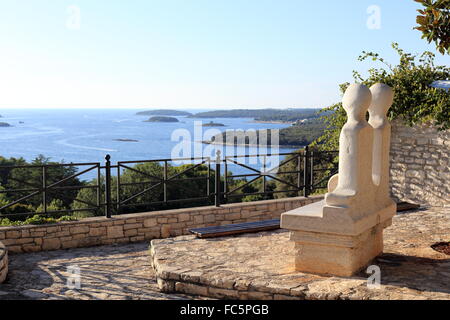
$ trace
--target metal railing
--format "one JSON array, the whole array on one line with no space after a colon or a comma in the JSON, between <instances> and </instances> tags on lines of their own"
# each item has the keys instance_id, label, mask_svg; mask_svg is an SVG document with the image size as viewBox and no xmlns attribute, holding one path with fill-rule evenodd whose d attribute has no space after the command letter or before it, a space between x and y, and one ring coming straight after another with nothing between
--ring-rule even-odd
<instances>
[{"instance_id":1,"label":"metal railing","mask_svg":"<svg viewBox=\"0 0 450 320\"><path fill-rule=\"evenodd\" d=\"M317 190L326 188L325 182L333 175L337 173L338 169L337 157L338 151L321 152L315 151L310 151L308 146L302 152L259 155L251 155L233 156L225 157L225 171L224 192L225 198L233 197L262 196L266 197L278 193L300 193L306 197ZM239 159L247 158L258 157L262 158L263 170L257 169L242 163ZM248 174L229 175L227 169L228 162L253 172ZM236 194L236 192L257 181L261 179L260 191L255 193L242 193ZM278 165L266 170L267 157L273 156L286 158ZM267 182L270 179L290 188L286 190L267 190ZM235 178L251 178L246 183L229 190L229 181ZM294 161L294 168L287 171L280 171ZM291 178L295 183L286 179L286 176ZM319 171L323 173L317 180Z\"/></svg>"},{"instance_id":2,"label":"metal railing","mask_svg":"<svg viewBox=\"0 0 450 320\"><path fill-rule=\"evenodd\" d=\"M299 152L274 154L226 156L222 158L219 152L215 160L208 157L196 158L162 159L134 161L120 161L113 165L109 154L105 158L105 164L96 163L45 164L13 166L0 166L0 218L14 218L31 216L35 214L46 215L59 215L81 211L91 212L95 215L103 214L107 217L117 214L152 210L152 208L166 208L175 204L186 207L190 204L219 206L224 203L240 201L245 197L253 196L268 199L279 193L308 196L315 191L326 188L326 181L337 172L337 151L325 152L316 152L307 147ZM283 157L279 164L267 169L267 160L271 157ZM49 209L55 199L66 205L65 209L57 210ZM263 166L253 166L244 161L258 157ZM90 199L86 200L77 193L84 189L90 189ZM183 167L171 165L175 161L188 161L192 164ZM233 166L249 173L235 174L228 169ZM78 180L88 173L91 175L91 182ZM76 208L70 203L81 203L87 207ZM1 203L2 194L6 195L9 201ZM250 192L245 191L251 186L260 190ZM196 183L193 190L189 188L188 181ZM274 190L274 183L278 184L279 188ZM67 173L63 169L71 168Z\"/></svg>"},{"instance_id":3,"label":"metal railing","mask_svg":"<svg viewBox=\"0 0 450 320\"><path fill-rule=\"evenodd\" d=\"M115 205L118 213L125 207L165 204L177 202L182 202L202 200L209 200L212 195L210 185L211 181L211 160L208 156L203 158L189 158L167 159L132 161L119 161L116 166L109 166L117 169L116 197L117 201L106 201ZM183 181L193 181L198 180L205 181L206 194L199 197L181 197L174 199L169 198L168 186L171 184L180 183L176 185L183 188ZM161 200L149 202L140 202L136 204L130 204L131 201L157 188L161 186L163 191ZM162 177L140 170L136 165L148 163L162 163ZM171 175L169 173L169 163L173 161L184 161L199 162L192 166ZM128 170L149 179L146 181L124 183L121 178L122 173L122 169ZM145 188L133 194L122 200L122 191L124 187L131 186L138 186L139 184ZM207 174L203 176L183 178L184 175L194 171L201 166L207 164ZM106 209L108 217L112 210Z\"/></svg>"},{"instance_id":4,"label":"metal railing","mask_svg":"<svg viewBox=\"0 0 450 320\"><path fill-rule=\"evenodd\" d=\"M28 202L37 196L41 198L40 204L41 214L46 215L50 213L54 214L81 211L80 209L73 209L54 211L49 212L48 207L49 203L48 199L51 194L58 193L58 199L81 202L90 206L81 210L85 211L93 211L97 210L102 206L101 199L101 187L99 183L95 185L64 185L64 184L89 172L95 171L97 175L97 181L100 181L100 171L102 167L100 163L72 163L68 164L25 165L13 166L0 166L0 177L5 180L21 185L19 188L0 189L0 195L5 194L11 196L16 193L19 198L0 206L0 217L27 216L37 213L36 211L14 213L12 214L1 214L6 209L11 208L19 204ZM87 202L76 198L68 199L65 191L78 191L82 189L94 189L96 192L96 203ZM52 178L51 169L64 168L68 167L73 168L88 167L72 174L61 177L56 181ZM39 181L29 181L33 173L41 175ZM22 170L22 178L15 175L15 170ZM0 187L4 184L0 181Z\"/></svg>"}]
</instances>

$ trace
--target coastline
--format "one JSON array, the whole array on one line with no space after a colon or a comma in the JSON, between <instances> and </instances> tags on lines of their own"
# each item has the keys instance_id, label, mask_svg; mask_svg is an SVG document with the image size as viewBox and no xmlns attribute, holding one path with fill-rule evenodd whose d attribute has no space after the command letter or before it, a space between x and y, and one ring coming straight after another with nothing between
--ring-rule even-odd
<instances>
[{"instance_id":1,"label":"coastline","mask_svg":"<svg viewBox=\"0 0 450 320\"><path fill-rule=\"evenodd\" d=\"M253 123L270 124L282 124L291 125L295 123L296 122L288 121L283 121L279 120L279 121L274 120L272 121L256 120L251 120L253 121L249 121L249 123Z\"/></svg>"},{"instance_id":2,"label":"coastline","mask_svg":"<svg viewBox=\"0 0 450 320\"><path fill-rule=\"evenodd\" d=\"M195 141L197 142L205 144L214 145L230 146L241 147L259 147L262 145L256 144L238 144L223 142L203 141ZM306 146L304 145L274 145L270 144L265 147L278 148L287 148L298 149L303 148Z\"/></svg>"}]
</instances>

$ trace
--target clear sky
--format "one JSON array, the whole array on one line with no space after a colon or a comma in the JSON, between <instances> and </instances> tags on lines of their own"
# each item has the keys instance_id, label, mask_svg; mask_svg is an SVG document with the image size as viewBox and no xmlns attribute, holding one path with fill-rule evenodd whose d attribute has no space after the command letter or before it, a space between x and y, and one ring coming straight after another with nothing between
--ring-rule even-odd
<instances>
[{"instance_id":1,"label":"clear sky","mask_svg":"<svg viewBox=\"0 0 450 320\"><path fill-rule=\"evenodd\" d=\"M427 50L435 52L434 47L420 38L420 32L411 29L415 26L416 10L420 5L412 0L321 0L131 0L0 0L0 108L17 107L135 107L157 108L298 107L323 107L341 99L337 84L352 80L352 70L366 70L370 65L356 60L362 50L376 51L396 63L396 56L390 48L391 42L396 41L407 51L420 52ZM367 9L374 4L381 10L379 29L372 11ZM438 63L450 65L450 57L438 55Z\"/></svg>"}]
</instances>

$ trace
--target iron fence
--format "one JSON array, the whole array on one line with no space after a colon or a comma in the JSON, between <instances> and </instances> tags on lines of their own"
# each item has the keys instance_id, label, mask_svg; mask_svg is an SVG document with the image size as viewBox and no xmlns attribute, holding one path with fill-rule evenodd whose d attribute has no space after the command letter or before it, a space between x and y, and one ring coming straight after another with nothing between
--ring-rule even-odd
<instances>
[{"instance_id":1,"label":"iron fence","mask_svg":"<svg viewBox=\"0 0 450 320\"><path fill-rule=\"evenodd\" d=\"M47 216L61 215L81 211L108 217L117 214L152 210L152 208L168 208L177 204L182 207L197 205L212 205L219 206L224 203L255 199L270 199L281 193L287 196L307 195L325 188L329 178L338 171L337 151L323 152L314 151L307 147L299 152L288 153L226 156L222 158L219 153L215 160L209 157L197 158L162 159L134 161L119 161L113 166L110 155L106 156L104 165L98 162L92 163L46 164L14 166L0 166L0 218L18 219L36 214ZM86 173L95 174L95 178L88 182L79 180ZM283 159L274 166L267 166L268 160L274 157ZM229 170L233 165L246 173L236 174ZM87 197L78 196L81 190L86 190ZM181 162L191 162L184 166L171 164ZM55 204L65 205L63 209L55 208ZM2 201L1 195L6 195L8 201ZM77 208L75 202L85 207Z\"/></svg>"},{"instance_id":2,"label":"iron fence","mask_svg":"<svg viewBox=\"0 0 450 320\"><path fill-rule=\"evenodd\" d=\"M307 146L302 152L259 155L241 155L225 157L224 162L225 168L224 191L225 198L236 197L261 196L266 197L279 193L284 193L300 195L301 194L306 197L317 190L326 189L326 183L331 176L337 173L338 169L337 157L338 151L327 151L325 152L311 151ZM243 163L238 159L247 159L252 157L257 157L262 158L262 169L255 168ZM228 173L227 167L229 163L242 167L252 172L248 174L242 174L234 175ZM260 191L255 193L236 192L259 180L262 181L260 185ZM278 165L267 169L267 157L285 157ZM229 181L237 178L251 178L243 184L229 189ZM276 181L280 185L287 187L289 189L273 190L268 190L268 180ZM293 163L292 168L286 166ZM287 167L288 171L282 171Z\"/></svg>"},{"instance_id":3,"label":"iron fence","mask_svg":"<svg viewBox=\"0 0 450 320\"><path fill-rule=\"evenodd\" d=\"M71 163L69 164L22 165L16 166L0 166L0 195L6 195L10 198L17 194L18 198L6 203L0 202L0 217L9 217L28 216L39 213L44 215L66 213L80 211L97 211L102 207L100 177L102 167L100 163ZM57 200L73 202L74 201L86 204L88 207L82 209L48 210L49 198L51 194L57 194ZM96 193L96 202L94 203L82 200L75 197L70 198L66 191L74 191L76 192L82 189L93 189ZM97 184L92 185L74 184L69 184L76 178L93 171L97 174ZM72 174L60 176L52 174L52 169L60 169L63 168L73 168L74 170L82 170ZM32 211L32 200L36 197L40 197L38 210ZM24 212L4 213L5 209L16 208L20 204L24 205L18 210ZM13 186L19 184L19 188L8 188L12 181Z\"/></svg>"}]
</instances>

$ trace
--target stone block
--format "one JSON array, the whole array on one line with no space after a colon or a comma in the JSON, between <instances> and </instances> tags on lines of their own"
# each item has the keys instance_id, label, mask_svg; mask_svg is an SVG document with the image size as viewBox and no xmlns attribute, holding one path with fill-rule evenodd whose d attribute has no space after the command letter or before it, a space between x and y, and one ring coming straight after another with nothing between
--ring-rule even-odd
<instances>
[{"instance_id":1,"label":"stone block","mask_svg":"<svg viewBox=\"0 0 450 320\"><path fill-rule=\"evenodd\" d=\"M157 284L161 292L167 293L171 293L175 291L175 281L171 281L160 279L162 278L157 278Z\"/></svg>"},{"instance_id":2,"label":"stone block","mask_svg":"<svg viewBox=\"0 0 450 320\"><path fill-rule=\"evenodd\" d=\"M7 231L6 234L6 238L9 239L17 239L21 237L21 232L19 231Z\"/></svg>"},{"instance_id":3,"label":"stone block","mask_svg":"<svg viewBox=\"0 0 450 320\"><path fill-rule=\"evenodd\" d=\"M111 227L107 227L107 237L111 239L116 238L120 238L124 237L123 228L122 226L109 226Z\"/></svg>"},{"instance_id":4,"label":"stone block","mask_svg":"<svg viewBox=\"0 0 450 320\"><path fill-rule=\"evenodd\" d=\"M235 213L231 213L227 215L226 214L226 219L231 220L236 220L241 218L241 213L237 212L233 212Z\"/></svg>"},{"instance_id":5,"label":"stone block","mask_svg":"<svg viewBox=\"0 0 450 320\"><path fill-rule=\"evenodd\" d=\"M161 236L162 238L166 238L170 237L171 233L170 234L171 229L170 225L163 225L161 228Z\"/></svg>"},{"instance_id":6,"label":"stone block","mask_svg":"<svg viewBox=\"0 0 450 320\"><path fill-rule=\"evenodd\" d=\"M43 237L45 236L45 232L39 231L31 231L30 234L32 237Z\"/></svg>"},{"instance_id":7,"label":"stone block","mask_svg":"<svg viewBox=\"0 0 450 320\"><path fill-rule=\"evenodd\" d=\"M137 229L128 229L130 230L125 230L124 235L127 237L132 236L136 236L138 233Z\"/></svg>"},{"instance_id":8,"label":"stone block","mask_svg":"<svg viewBox=\"0 0 450 320\"><path fill-rule=\"evenodd\" d=\"M89 232L89 236L102 236L106 234L106 227L96 227L94 228L90 228Z\"/></svg>"},{"instance_id":9,"label":"stone block","mask_svg":"<svg viewBox=\"0 0 450 320\"><path fill-rule=\"evenodd\" d=\"M191 217L191 215L186 213L184 213L179 215L178 216L178 221L182 222L187 221L189 221Z\"/></svg>"},{"instance_id":10,"label":"stone block","mask_svg":"<svg viewBox=\"0 0 450 320\"><path fill-rule=\"evenodd\" d=\"M144 222L144 227L147 228L152 227L157 225L158 223L156 218L151 218L149 219L145 219Z\"/></svg>"},{"instance_id":11,"label":"stone block","mask_svg":"<svg viewBox=\"0 0 450 320\"><path fill-rule=\"evenodd\" d=\"M204 296L208 296L208 287L189 283L180 282L176 282L175 285L175 290L178 292L194 295Z\"/></svg>"},{"instance_id":12,"label":"stone block","mask_svg":"<svg viewBox=\"0 0 450 320\"><path fill-rule=\"evenodd\" d=\"M157 231L151 231L147 232L144 234L144 238L147 240L156 239L161 237L161 233L158 229Z\"/></svg>"},{"instance_id":13,"label":"stone block","mask_svg":"<svg viewBox=\"0 0 450 320\"><path fill-rule=\"evenodd\" d=\"M207 223L212 223L216 221L216 219L215 215L212 214L204 216L204 222Z\"/></svg>"},{"instance_id":14,"label":"stone block","mask_svg":"<svg viewBox=\"0 0 450 320\"><path fill-rule=\"evenodd\" d=\"M52 238L48 239L43 239L42 248L44 250L56 250L61 248L61 242L59 238Z\"/></svg>"},{"instance_id":15,"label":"stone block","mask_svg":"<svg viewBox=\"0 0 450 320\"><path fill-rule=\"evenodd\" d=\"M296 270L311 273L323 275L347 276L351 276L367 266L371 260L382 253L383 245L382 228L375 232L371 231L356 237L335 237L335 243L332 245L324 245L323 241L323 237L314 239L309 233L308 240L296 241L295 239L301 238L303 235L293 233L293 238L295 245L296 254L295 263Z\"/></svg>"},{"instance_id":16,"label":"stone block","mask_svg":"<svg viewBox=\"0 0 450 320\"><path fill-rule=\"evenodd\" d=\"M140 223L130 223L132 224L126 223L123 228L125 230L133 229L137 229L142 227L142 224Z\"/></svg>"},{"instance_id":17,"label":"stone block","mask_svg":"<svg viewBox=\"0 0 450 320\"><path fill-rule=\"evenodd\" d=\"M73 234L81 234L88 233L89 231L89 226L78 226L70 228L70 233Z\"/></svg>"},{"instance_id":18,"label":"stone block","mask_svg":"<svg viewBox=\"0 0 450 320\"><path fill-rule=\"evenodd\" d=\"M79 245L80 241L78 240L69 240L67 241L62 241L62 245L61 243L62 249L74 248L79 247Z\"/></svg>"},{"instance_id":19,"label":"stone block","mask_svg":"<svg viewBox=\"0 0 450 320\"><path fill-rule=\"evenodd\" d=\"M218 299L238 299L239 297L239 293L237 290L225 289L221 288L209 287L209 292L208 296Z\"/></svg>"},{"instance_id":20,"label":"stone block","mask_svg":"<svg viewBox=\"0 0 450 320\"><path fill-rule=\"evenodd\" d=\"M41 246L40 245L30 244L26 244L22 246L23 252L37 252L42 250Z\"/></svg>"},{"instance_id":21,"label":"stone block","mask_svg":"<svg viewBox=\"0 0 450 320\"><path fill-rule=\"evenodd\" d=\"M197 215L193 217L194 223L203 223L204 221L204 217L201 215Z\"/></svg>"}]
</instances>

